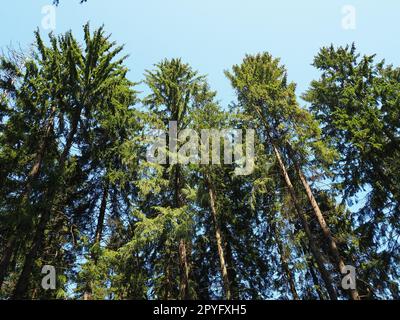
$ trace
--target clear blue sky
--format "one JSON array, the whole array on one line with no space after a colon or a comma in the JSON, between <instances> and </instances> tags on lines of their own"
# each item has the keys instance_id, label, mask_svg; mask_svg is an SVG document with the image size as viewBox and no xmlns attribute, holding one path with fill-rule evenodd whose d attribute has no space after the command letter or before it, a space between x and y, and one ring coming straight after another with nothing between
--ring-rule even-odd
<instances>
[{"instance_id":1,"label":"clear blue sky","mask_svg":"<svg viewBox=\"0 0 400 320\"><path fill-rule=\"evenodd\" d=\"M318 75L311 65L313 57L321 46L332 44L339 45L355 42L362 53L377 53L379 58L386 58L387 62L400 66L400 0L331 0L327 1L315 0L296 1L292 0L152 0L89 0L86 4L80 5L78 0L62 0L57 10L55 33L61 33L71 28L81 39L83 25L89 20L94 28L103 24L117 42L126 44L126 52L131 55L128 61L131 72L130 76L133 81L141 81L144 70L164 58L181 57L202 73L208 75L212 88L218 91L218 96L225 106L234 98L228 82L223 75L223 71L240 62L245 53L254 53L266 50L278 57L287 65L290 80L298 83L298 94L305 90L312 79ZM0 24L0 48L11 44L27 48L33 40L33 32L38 26L44 35L49 31L42 28L42 7L47 4L51 4L51 0L14 0L2 5ZM342 28L342 9L343 5L353 5L356 10L356 30L346 30Z\"/></svg>"}]
</instances>

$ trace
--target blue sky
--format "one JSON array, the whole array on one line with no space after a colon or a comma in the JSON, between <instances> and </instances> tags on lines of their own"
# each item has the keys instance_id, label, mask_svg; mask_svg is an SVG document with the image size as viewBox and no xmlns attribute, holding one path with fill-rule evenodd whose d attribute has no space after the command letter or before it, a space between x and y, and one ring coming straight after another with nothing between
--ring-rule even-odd
<instances>
[{"instance_id":1,"label":"blue sky","mask_svg":"<svg viewBox=\"0 0 400 320\"><path fill-rule=\"evenodd\" d=\"M89 21L94 28L104 23L107 31L113 34L113 39L126 45L125 52L131 55L127 63L131 70L130 77L132 81L140 81L144 71L164 58L180 57L202 73L207 74L212 88L218 91L218 97L225 106L233 99L233 93L222 71L240 62L245 54L266 51L281 59L288 69L290 79L298 84L298 94L306 90L311 80L319 75L310 64L319 47L331 44L342 45L354 42L362 53L377 53L379 58L385 58L387 62L400 66L400 1L396 0L379 1L375 0L306 0L302 1L288 0L148 0L89 0L87 4L80 5L78 0L62 0L56 12L56 33L62 33L71 28L81 40L82 25ZM16 47L27 48L33 40L33 32L38 26L43 34L49 33L42 26L42 7L51 4L52 0L13 0L3 4L0 22L0 47L3 48L11 44ZM352 5L356 10L356 30L346 30L342 28L343 5Z\"/></svg>"}]
</instances>

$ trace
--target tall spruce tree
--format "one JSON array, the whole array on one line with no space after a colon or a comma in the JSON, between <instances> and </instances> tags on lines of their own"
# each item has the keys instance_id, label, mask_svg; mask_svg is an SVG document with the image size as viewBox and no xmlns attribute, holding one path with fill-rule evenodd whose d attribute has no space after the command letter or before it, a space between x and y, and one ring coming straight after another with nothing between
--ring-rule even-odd
<instances>
[{"instance_id":1,"label":"tall spruce tree","mask_svg":"<svg viewBox=\"0 0 400 320\"><path fill-rule=\"evenodd\" d=\"M298 177L303 185L315 216L318 221L335 260L339 273L344 271L345 264L338 250L337 245L316 200L313 192L301 168L304 162L310 162L312 157L321 164L331 160L332 152L319 141L320 131L318 125L308 112L298 106L295 95L295 85L287 82L286 70L279 65L279 60L273 58L267 53L254 56L247 56L241 65L233 67L233 73L226 72L238 94L238 101L244 109L255 117L264 128L265 136L277 160L287 187L298 215L309 240L309 244L331 298L336 300L337 294L332 282L331 277L325 267L321 253L315 243L306 216L301 207L285 161L289 162L295 167ZM360 299L357 290L348 290L352 299Z\"/></svg>"},{"instance_id":2,"label":"tall spruce tree","mask_svg":"<svg viewBox=\"0 0 400 320\"><path fill-rule=\"evenodd\" d=\"M362 280L362 285L371 292L370 296L386 295L385 289L395 295L400 284L396 281L399 271L396 266L399 256L397 237L399 230L398 218L399 212L399 143L400 139L399 132L399 69L392 66L385 66L384 61L374 63L374 56L360 56L354 45L336 48L332 46L323 48L314 59L314 66L321 71L321 78L311 83L311 87L304 95L304 99L310 103L313 112L322 125L324 140L338 151L339 157L330 168L335 174L335 180L343 191L343 201L354 202L360 195L366 199L353 222L360 239L360 261L357 267ZM373 287L380 288L370 291Z\"/></svg>"},{"instance_id":3,"label":"tall spruce tree","mask_svg":"<svg viewBox=\"0 0 400 320\"><path fill-rule=\"evenodd\" d=\"M19 142L27 149L25 167L26 177L21 177L24 185L19 197L18 219L14 219L14 230L8 241L11 248L17 247L14 238L17 234L27 237L29 245L24 259L21 260L20 271L14 292L13 298L28 298L31 286L30 282L32 271L37 268L37 259L43 259L42 253L46 242L46 230L50 226L56 234L62 232L52 223L61 215L69 216L68 206L72 201L70 192L75 195L92 173L84 168L87 164L83 160L87 155L84 146L93 143L92 139L104 129L96 128L93 122L102 120L100 116L108 115L109 119L114 122L118 119L116 113L123 108L127 109L134 100L130 82L126 78L127 69L122 66L123 59L115 58L122 48L109 41L102 28L91 35L87 24L84 29L85 33L85 48L82 50L70 32L58 38L50 35L50 45L46 46L37 31L36 36L36 52L26 63L21 73L19 85L11 88L15 103L15 116L20 118L25 126L24 139ZM2 269L7 270L10 254L5 254L2 259ZM12 116L7 121L10 126L17 121ZM85 213L72 210L71 214ZM82 209L81 203L76 210ZM76 217L82 221L83 217Z\"/></svg>"}]
</instances>

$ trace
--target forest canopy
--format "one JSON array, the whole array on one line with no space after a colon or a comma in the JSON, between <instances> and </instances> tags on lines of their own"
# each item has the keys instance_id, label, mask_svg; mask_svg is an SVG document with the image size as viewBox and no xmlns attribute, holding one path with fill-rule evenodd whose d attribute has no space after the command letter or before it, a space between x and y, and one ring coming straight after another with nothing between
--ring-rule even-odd
<instances>
[{"instance_id":1,"label":"forest canopy","mask_svg":"<svg viewBox=\"0 0 400 320\"><path fill-rule=\"evenodd\" d=\"M300 98L285 66L268 52L248 55L225 72L236 98L229 106L221 105L206 76L178 58L159 61L139 79L129 79L125 49L113 41L103 27L93 31L88 24L84 26L84 38L79 40L70 32L44 40L37 30L33 52L5 51L0 61L0 299L315 299L399 299L400 133L400 68L378 61L374 55L361 55L354 44L342 47L322 47L314 58L313 65L319 74ZM214 129L255 130L254 171L248 175L235 175L236 163L151 163L145 158L150 136L155 129L167 132L171 122L177 123L176 131ZM46 290L41 286L42 268L45 264L56 268L56 290ZM355 284L345 287L342 280L350 266L356 270ZM146 94L139 94L137 87L140 81L147 87ZM350 204L364 198L355 211ZM167 143L167 153L173 152Z\"/></svg>"}]
</instances>

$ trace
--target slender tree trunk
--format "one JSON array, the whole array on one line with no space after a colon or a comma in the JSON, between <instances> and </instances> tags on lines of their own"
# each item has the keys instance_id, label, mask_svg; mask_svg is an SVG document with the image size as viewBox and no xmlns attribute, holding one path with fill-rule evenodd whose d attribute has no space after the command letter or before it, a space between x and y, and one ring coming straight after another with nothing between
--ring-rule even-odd
<instances>
[{"instance_id":1,"label":"slender tree trunk","mask_svg":"<svg viewBox=\"0 0 400 320\"><path fill-rule=\"evenodd\" d=\"M317 276L314 269L314 265L312 259L310 258L306 258L309 271L311 275L315 289L318 295L320 300L325 300L324 296L319 285L318 277Z\"/></svg>"},{"instance_id":2,"label":"slender tree trunk","mask_svg":"<svg viewBox=\"0 0 400 320\"><path fill-rule=\"evenodd\" d=\"M283 177L290 194L296 212L300 219L303 228L307 236L309 243L310 250L316 261L317 265L325 284L330 297L333 300L337 300L337 295L332 283L330 275L326 269L324 264L324 260L321 253L318 249L315 243L310 229L306 218L301 208L297 199L296 193L286 168L279 151L275 144L273 139L270 134L268 130L269 126L266 120L257 106L254 107L265 127L265 131L268 137L269 142L272 146L273 150L278 162Z\"/></svg>"},{"instance_id":3,"label":"slender tree trunk","mask_svg":"<svg viewBox=\"0 0 400 320\"><path fill-rule=\"evenodd\" d=\"M279 253L283 271L285 275L288 282L290 291L294 300L300 300L299 296L296 289L294 278L292 272L289 267L285 254L285 249L280 238L278 233L277 232L276 224L272 223L271 225L272 231L275 236L276 241L278 248L278 253Z\"/></svg>"},{"instance_id":4,"label":"slender tree trunk","mask_svg":"<svg viewBox=\"0 0 400 320\"><path fill-rule=\"evenodd\" d=\"M228 243L224 243L223 247L226 253L226 258L228 270L228 278L230 286L231 292L231 299L234 300L239 300L240 296L239 287L237 283L237 273L234 267L234 259L231 245ZM224 234L228 234L225 231Z\"/></svg>"},{"instance_id":5,"label":"slender tree trunk","mask_svg":"<svg viewBox=\"0 0 400 320\"><path fill-rule=\"evenodd\" d=\"M295 163L295 167L297 172L306 191L309 200L312 206L315 217L316 217L323 232L324 236L328 243L331 251L335 259L340 274L345 273L345 264L340 254L335 240L334 239L330 230L322 213L310 187L305 176L297 163ZM348 293L351 299L356 300L360 300L360 298L357 290L349 289Z\"/></svg>"},{"instance_id":6,"label":"slender tree trunk","mask_svg":"<svg viewBox=\"0 0 400 320\"><path fill-rule=\"evenodd\" d=\"M54 204L55 198L59 190L60 186L55 186L46 193L45 199L47 199L48 206L44 211L41 216L33 239L31 248L28 253L25 259L22 271L19 278L13 295L13 299L23 299L27 296L27 292L30 278L34 264L42 245L44 239L46 227L51 217L52 212L54 209ZM63 175L66 161L73 143L73 141L78 129L78 125L82 108L79 108L75 114L71 126L71 130L67 137L66 144L58 162L58 172L61 177Z\"/></svg>"},{"instance_id":7,"label":"slender tree trunk","mask_svg":"<svg viewBox=\"0 0 400 320\"><path fill-rule=\"evenodd\" d=\"M90 290L86 290L84 293L83 298L84 301L87 301L92 300L92 294L88 291Z\"/></svg>"},{"instance_id":8,"label":"slender tree trunk","mask_svg":"<svg viewBox=\"0 0 400 320\"><path fill-rule=\"evenodd\" d=\"M186 241L182 238L179 243L179 247L180 267L181 271L180 292L180 298L184 300L189 300L190 298L189 283L189 269L187 260Z\"/></svg>"},{"instance_id":9,"label":"slender tree trunk","mask_svg":"<svg viewBox=\"0 0 400 320\"><path fill-rule=\"evenodd\" d=\"M32 190L32 185L39 175L43 161L44 156L49 144L49 140L50 136L53 131L54 127L54 123L56 112L56 108L57 107L53 106L47 123L45 131L44 136L39 146L38 151L36 155L34 163L28 175L25 190L22 196L22 201L25 205L29 199L30 194Z\"/></svg>"},{"instance_id":10,"label":"slender tree trunk","mask_svg":"<svg viewBox=\"0 0 400 320\"><path fill-rule=\"evenodd\" d=\"M310 274L314 285L315 290L320 300L325 300L325 295L321 288L320 283L319 285L319 280L315 271L314 264L314 260L312 256L308 256L306 244L302 241L301 242L302 252Z\"/></svg>"},{"instance_id":11,"label":"slender tree trunk","mask_svg":"<svg viewBox=\"0 0 400 320\"><path fill-rule=\"evenodd\" d=\"M179 289L180 295L180 299L189 300L190 298L189 278L190 270L188 262L187 251L187 245L185 239L181 238L178 245L179 258L180 270L180 284ZM181 187L180 173L180 169L179 165L175 165L174 188L175 189L174 196L175 208L181 208L183 204L182 202L180 189Z\"/></svg>"},{"instance_id":12,"label":"slender tree trunk","mask_svg":"<svg viewBox=\"0 0 400 320\"><path fill-rule=\"evenodd\" d=\"M296 194L290 178L287 171L282 159L279 151L270 138L272 146L280 167L291 197L294 206L297 214L299 217L305 232L309 241L309 246L312 253L317 263L320 272L328 291L330 298L337 301L337 296L336 292L333 287L331 278L328 272L325 267L323 258L315 243L310 229L307 221L298 202Z\"/></svg>"},{"instance_id":13,"label":"slender tree trunk","mask_svg":"<svg viewBox=\"0 0 400 320\"><path fill-rule=\"evenodd\" d=\"M16 242L17 238L16 234L11 234L7 242L2 258L0 262L0 290L2 286L2 285L7 274L13 252Z\"/></svg>"},{"instance_id":14,"label":"slender tree trunk","mask_svg":"<svg viewBox=\"0 0 400 320\"><path fill-rule=\"evenodd\" d=\"M215 231L218 252L220 263L221 270L221 274L223 281L225 297L227 300L231 300L231 292L230 285L227 268L225 260L224 251L222 243L221 231L219 225L217 217L216 200L215 193L210 182L211 181L207 181L209 192L211 212L212 214Z\"/></svg>"},{"instance_id":15,"label":"slender tree trunk","mask_svg":"<svg viewBox=\"0 0 400 320\"><path fill-rule=\"evenodd\" d=\"M107 184L104 188L102 198L98 220L95 235L95 243L100 243L102 239L105 216L107 205L108 191L109 193L108 186Z\"/></svg>"},{"instance_id":16,"label":"slender tree trunk","mask_svg":"<svg viewBox=\"0 0 400 320\"><path fill-rule=\"evenodd\" d=\"M171 287L173 280L172 282L171 275L171 263L169 257L166 262L164 268L165 266L165 283L164 287L165 287L163 294L163 299L167 301L170 300L171 296L171 291L172 293ZM166 250L166 256L168 257L172 254L171 253L168 247Z\"/></svg>"}]
</instances>

